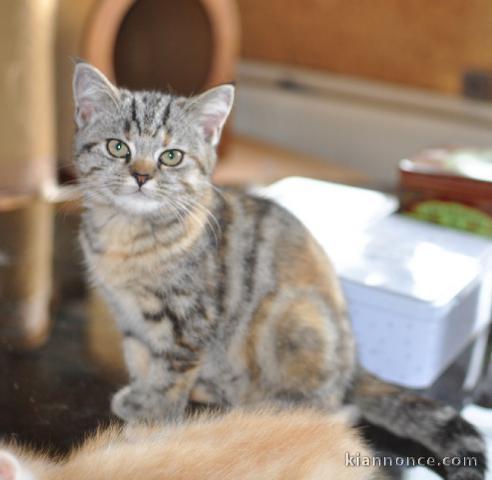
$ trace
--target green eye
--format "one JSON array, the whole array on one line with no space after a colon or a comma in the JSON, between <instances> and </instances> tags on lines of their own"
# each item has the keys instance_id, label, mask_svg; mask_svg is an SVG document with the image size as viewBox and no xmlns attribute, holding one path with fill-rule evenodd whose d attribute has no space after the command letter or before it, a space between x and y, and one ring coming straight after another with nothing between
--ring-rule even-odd
<instances>
[{"instance_id":1,"label":"green eye","mask_svg":"<svg viewBox=\"0 0 492 480\"><path fill-rule=\"evenodd\" d=\"M108 153L114 157L119 158L123 158L129 160L131 156L130 150L127 144L117 139L109 139L107 142L107 149Z\"/></svg>"},{"instance_id":2,"label":"green eye","mask_svg":"<svg viewBox=\"0 0 492 480\"><path fill-rule=\"evenodd\" d=\"M172 167L176 166L182 162L184 156L184 152L180 150L176 149L171 149L163 151L159 158L159 162L167 166L171 166Z\"/></svg>"}]
</instances>

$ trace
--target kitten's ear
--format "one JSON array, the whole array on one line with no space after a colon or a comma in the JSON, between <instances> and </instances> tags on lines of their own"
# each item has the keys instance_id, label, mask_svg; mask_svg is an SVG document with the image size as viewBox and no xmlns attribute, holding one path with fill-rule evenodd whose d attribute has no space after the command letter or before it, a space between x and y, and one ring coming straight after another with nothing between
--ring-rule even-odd
<instances>
[{"instance_id":1,"label":"kitten's ear","mask_svg":"<svg viewBox=\"0 0 492 480\"><path fill-rule=\"evenodd\" d=\"M87 63L83 62L76 64L74 73L73 84L73 91L76 110L75 115L75 121L79 127L89 123L95 114L115 108L119 103L119 94L118 90L99 70Z\"/></svg>"},{"instance_id":2,"label":"kitten's ear","mask_svg":"<svg viewBox=\"0 0 492 480\"><path fill-rule=\"evenodd\" d=\"M34 479L31 475L26 472L17 459L14 455L4 450L0 450L0 480L23 480Z\"/></svg>"},{"instance_id":3,"label":"kitten's ear","mask_svg":"<svg viewBox=\"0 0 492 480\"><path fill-rule=\"evenodd\" d=\"M233 105L235 87L231 84L226 84L211 89L192 99L192 107L194 114L198 116L197 121L206 141L210 143L215 147L219 142L222 129Z\"/></svg>"}]
</instances>

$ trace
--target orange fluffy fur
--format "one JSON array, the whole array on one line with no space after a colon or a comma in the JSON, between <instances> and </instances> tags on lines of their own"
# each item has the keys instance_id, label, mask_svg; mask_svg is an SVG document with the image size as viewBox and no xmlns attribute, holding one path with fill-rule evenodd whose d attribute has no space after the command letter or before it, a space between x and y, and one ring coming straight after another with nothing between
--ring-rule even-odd
<instances>
[{"instance_id":1,"label":"orange fluffy fur","mask_svg":"<svg viewBox=\"0 0 492 480\"><path fill-rule=\"evenodd\" d=\"M30 478L37 480L106 480L110 479L127 480L138 478L149 480L201 480L205 479L238 480L308 480L365 480L381 478L377 471L370 467L353 467L345 465L346 452L352 454L371 455L354 429L350 428L339 416L335 417L309 410L290 411L282 413L263 410L250 412L235 411L219 417L200 417L186 424L164 427L129 427L122 429L114 427L99 433L76 450L64 461L57 462L16 449L9 450L18 459L18 473L11 478L17 480Z\"/></svg>"}]
</instances>

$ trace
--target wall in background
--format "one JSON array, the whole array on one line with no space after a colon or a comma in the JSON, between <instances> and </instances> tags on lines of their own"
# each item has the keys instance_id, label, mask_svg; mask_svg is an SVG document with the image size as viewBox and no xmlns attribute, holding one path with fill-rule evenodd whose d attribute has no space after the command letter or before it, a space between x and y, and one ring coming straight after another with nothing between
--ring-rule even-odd
<instances>
[{"instance_id":1,"label":"wall in background","mask_svg":"<svg viewBox=\"0 0 492 480\"><path fill-rule=\"evenodd\" d=\"M268 61L393 82L438 90L449 93L460 93L463 72L468 69L492 69L492 2L488 0L450 0L440 1L418 0L302 0L237 0L240 8L243 34L242 54L246 59Z\"/></svg>"},{"instance_id":2,"label":"wall in background","mask_svg":"<svg viewBox=\"0 0 492 480\"><path fill-rule=\"evenodd\" d=\"M398 160L414 155L424 148L456 145L489 147L491 142L492 114L490 104L426 91L326 73L315 73L292 67L281 67L268 64L243 61L238 70L238 80L241 86L237 91L236 108L234 117L235 129L238 133L286 148L299 154L300 163L306 154L324 158L333 163L363 172L378 186L394 186L397 180Z\"/></svg>"}]
</instances>

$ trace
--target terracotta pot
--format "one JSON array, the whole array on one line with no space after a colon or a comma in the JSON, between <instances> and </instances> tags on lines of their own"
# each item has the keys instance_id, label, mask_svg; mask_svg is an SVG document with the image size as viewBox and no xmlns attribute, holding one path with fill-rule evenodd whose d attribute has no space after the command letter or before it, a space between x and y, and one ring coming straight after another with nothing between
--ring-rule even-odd
<instances>
[{"instance_id":1,"label":"terracotta pot","mask_svg":"<svg viewBox=\"0 0 492 480\"><path fill-rule=\"evenodd\" d=\"M84 56L113 80L130 88L150 88L165 89L169 87L182 94L190 94L210 86L234 80L234 66L238 51L238 19L234 2L230 0L118 0L102 0L94 8L87 25L82 48Z\"/></svg>"}]
</instances>

